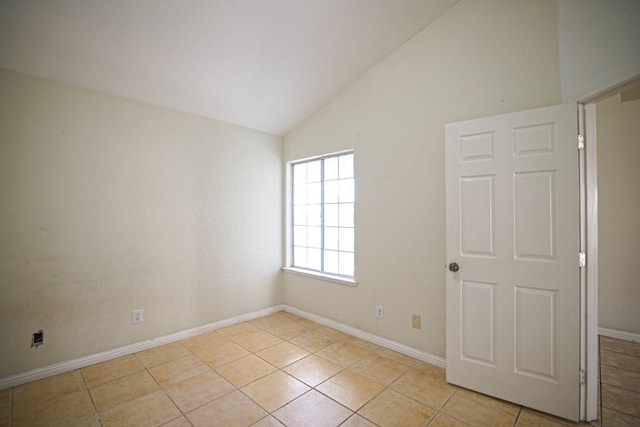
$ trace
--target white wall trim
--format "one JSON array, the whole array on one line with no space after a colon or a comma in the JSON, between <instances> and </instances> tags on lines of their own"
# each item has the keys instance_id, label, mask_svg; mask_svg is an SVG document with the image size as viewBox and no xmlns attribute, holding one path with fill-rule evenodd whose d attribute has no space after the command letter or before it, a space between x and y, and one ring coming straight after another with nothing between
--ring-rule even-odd
<instances>
[{"instance_id":1,"label":"white wall trim","mask_svg":"<svg viewBox=\"0 0 640 427\"><path fill-rule=\"evenodd\" d=\"M640 334L612 329L601 327L599 329L599 335L622 340L640 343Z\"/></svg>"},{"instance_id":2,"label":"white wall trim","mask_svg":"<svg viewBox=\"0 0 640 427\"><path fill-rule=\"evenodd\" d=\"M636 87L640 78L640 74L636 71L621 78L616 79L608 84L601 85L599 89L593 90L587 93L579 94L570 98L573 99L578 99L580 103L587 104L594 104L608 98L616 93L623 92L629 89Z\"/></svg>"},{"instance_id":3,"label":"white wall trim","mask_svg":"<svg viewBox=\"0 0 640 427\"><path fill-rule=\"evenodd\" d=\"M0 379L0 390L24 384L118 358L149 349L243 322L253 320L283 310L297 315L386 348L444 369L446 368L446 360L442 357L425 352L343 324L338 322L285 305L278 305L264 309L174 333L110 350L47 366L23 373Z\"/></svg>"},{"instance_id":4,"label":"white wall trim","mask_svg":"<svg viewBox=\"0 0 640 427\"><path fill-rule=\"evenodd\" d=\"M441 368L446 369L446 360L442 357L425 352L390 340L340 323L317 315L306 312L290 306L284 305L284 310L288 312L329 327L386 348L406 355Z\"/></svg>"},{"instance_id":5,"label":"white wall trim","mask_svg":"<svg viewBox=\"0 0 640 427\"><path fill-rule=\"evenodd\" d=\"M166 344L192 337L204 333L271 314L286 309L283 305L275 306L226 319L163 336L98 353L40 368L23 373L0 379L0 390L16 386L89 366Z\"/></svg>"}]
</instances>

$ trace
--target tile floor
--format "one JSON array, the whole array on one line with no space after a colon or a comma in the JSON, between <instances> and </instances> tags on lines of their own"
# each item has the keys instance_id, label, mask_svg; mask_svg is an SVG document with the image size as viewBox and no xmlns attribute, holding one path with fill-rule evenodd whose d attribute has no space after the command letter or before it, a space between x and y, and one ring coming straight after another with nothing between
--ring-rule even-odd
<instances>
[{"instance_id":1,"label":"tile floor","mask_svg":"<svg viewBox=\"0 0 640 427\"><path fill-rule=\"evenodd\" d=\"M600 364L601 418L603 427L616 426L614 427L640 426L640 343L633 343L600 336Z\"/></svg>"},{"instance_id":2,"label":"tile floor","mask_svg":"<svg viewBox=\"0 0 640 427\"><path fill-rule=\"evenodd\" d=\"M0 426L168 426L259 426L421 426L444 427L469 426L562 426L575 424L446 384L444 370L285 312L278 313L47 379L0 391ZM602 391L604 426L640 425L640 380L640 346L603 338Z\"/></svg>"}]
</instances>

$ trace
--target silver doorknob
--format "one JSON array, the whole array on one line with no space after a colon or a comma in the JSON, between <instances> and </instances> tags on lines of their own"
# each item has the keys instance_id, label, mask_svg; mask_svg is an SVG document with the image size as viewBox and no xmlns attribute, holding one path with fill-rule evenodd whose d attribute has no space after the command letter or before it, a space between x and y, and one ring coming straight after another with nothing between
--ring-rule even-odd
<instances>
[{"instance_id":1,"label":"silver doorknob","mask_svg":"<svg viewBox=\"0 0 640 427\"><path fill-rule=\"evenodd\" d=\"M448 267L450 271L455 272L457 272L459 269L459 265L457 263L453 262L451 263L450 263Z\"/></svg>"}]
</instances>

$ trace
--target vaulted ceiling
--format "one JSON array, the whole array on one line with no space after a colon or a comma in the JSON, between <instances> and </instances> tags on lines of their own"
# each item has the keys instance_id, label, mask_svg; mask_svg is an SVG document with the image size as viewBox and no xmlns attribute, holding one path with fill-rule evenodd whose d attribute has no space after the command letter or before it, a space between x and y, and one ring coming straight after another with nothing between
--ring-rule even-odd
<instances>
[{"instance_id":1,"label":"vaulted ceiling","mask_svg":"<svg viewBox=\"0 0 640 427\"><path fill-rule=\"evenodd\" d=\"M0 5L0 67L101 91L152 104L220 120L279 135L285 134L351 82L453 6L458 0L1 0Z\"/></svg>"}]
</instances>

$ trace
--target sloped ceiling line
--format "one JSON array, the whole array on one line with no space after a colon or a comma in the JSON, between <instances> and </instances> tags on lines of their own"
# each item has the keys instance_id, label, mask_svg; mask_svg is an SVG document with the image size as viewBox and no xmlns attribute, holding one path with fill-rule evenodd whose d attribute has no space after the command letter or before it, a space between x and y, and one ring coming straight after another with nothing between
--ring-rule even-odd
<instances>
[{"instance_id":1,"label":"sloped ceiling line","mask_svg":"<svg viewBox=\"0 0 640 427\"><path fill-rule=\"evenodd\" d=\"M228 122L278 135L284 135L356 78L391 53L455 4L456 0L111 0L4 0L0 5L0 67Z\"/></svg>"}]
</instances>

